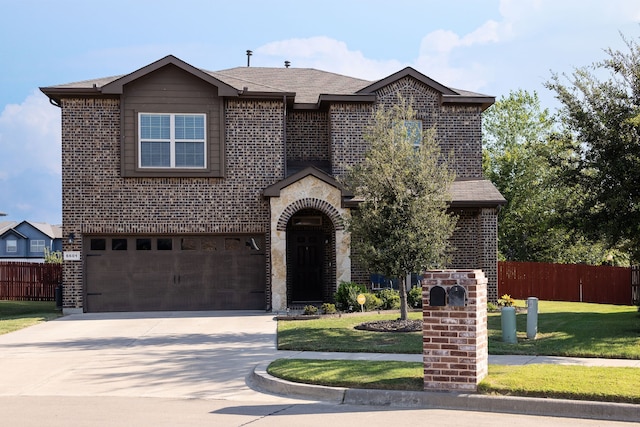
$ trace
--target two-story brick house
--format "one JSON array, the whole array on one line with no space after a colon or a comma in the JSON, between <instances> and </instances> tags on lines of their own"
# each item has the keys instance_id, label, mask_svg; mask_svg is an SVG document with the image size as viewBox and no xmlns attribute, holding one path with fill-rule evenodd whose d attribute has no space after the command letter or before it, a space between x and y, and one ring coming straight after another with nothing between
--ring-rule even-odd
<instances>
[{"instance_id":1,"label":"two-story brick house","mask_svg":"<svg viewBox=\"0 0 640 427\"><path fill-rule=\"evenodd\" d=\"M337 179L362 158L367 147L362 137L376 106L394 103L398 92L413 101L423 128L435 127L443 152L455 152L457 178L451 190L451 208L459 215L458 228L451 240L456 249L451 267L482 268L490 279L490 298L496 298L497 208L505 201L492 184L481 177L481 112L493 103L494 97L450 89L409 67L381 80L372 82L312 69L243 67L214 72L198 69L171 55L127 75L49 87L40 89L62 110L62 167L64 251L81 253L81 261L64 261L64 307L67 312L230 309L264 309L277 311L307 303L329 301L339 281L368 281L368 274L351 261L350 238L342 221L357 204Z\"/></svg>"}]
</instances>

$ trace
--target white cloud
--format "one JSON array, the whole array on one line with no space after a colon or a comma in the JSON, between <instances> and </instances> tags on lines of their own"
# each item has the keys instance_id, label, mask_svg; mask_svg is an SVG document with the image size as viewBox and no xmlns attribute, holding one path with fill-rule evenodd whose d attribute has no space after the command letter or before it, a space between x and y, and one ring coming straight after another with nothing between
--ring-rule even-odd
<instances>
[{"instance_id":1,"label":"white cloud","mask_svg":"<svg viewBox=\"0 0 640 427\"><path fill-rule=\"evenodd\" d=\"M25 219L55 223L59 223L61 215L61 194L60 190L61 174L61 161L60 110L49 103L47 98L38 91L34 91L20 104L8 104L0 114L0 182L0 211L8 214L7 220L21 221Z\"/></svg>"},{"instance_id":2,"label":"white cloud","mask_svg":"<svg viewBox=\"0 0 640 427\"><path fill-rule=\"evenodd\" d=\"M375 60L366 58L360 51L350 50L346 43L324 36L293 39L272 42L257 48L256 52L263 56L271 57L267 64L255 64L261 66L282 66L285 60L291 61L292 66L302 68L315 68L370 80L377 80L395 72L407 65L395 60Z\"/></svg>"},{"instance_id":3,"label":"white cloud","mask_svg":"<svg viewBox=\"0 0 640 427\"><path fill-rule=\"evenodd\" d=\"M0 115L0 150L8 155L2 155L0 162L0 170L5 177L13 175L30 169L47 171L59 176L61 172L61 163L60 110L49 103L47 97L38 91L33 91L22 104L8 104Z\"/></svg>"}]
</instances>

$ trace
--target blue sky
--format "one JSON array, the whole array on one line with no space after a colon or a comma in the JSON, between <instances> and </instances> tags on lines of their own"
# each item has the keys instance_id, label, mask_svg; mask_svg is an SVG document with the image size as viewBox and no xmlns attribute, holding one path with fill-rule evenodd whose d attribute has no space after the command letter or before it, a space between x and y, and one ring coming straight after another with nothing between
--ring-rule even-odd
<instances>
[{"instance_id":1,"label":"blue sky","mask_svg":"<svg viewBox=\"0 0 640 427\"><path fill-rule=\"evenodd\" d=\"M620 33L636 40L640 35L640 3L636 0L393 0L326 0L319 2L276 0L193 1L137 0L100 2L88 0L0 0L3 18L0 27L0 211L8 214L3 220L29 220L57 224L61 222L60 112L38 91L39 87L128 73L171 53L199 68L217 70L246 65L245 50L253 49L252 66L282 66L286 59L295 67L310 67L372 80L382 78L409 65L444 85L501 97L518 88L538 92L543 106L553 110L558 107L552 94L542 84L554 73L566 73L604 58L604 48L625 49Z\"/></svg>"}]
</instances>

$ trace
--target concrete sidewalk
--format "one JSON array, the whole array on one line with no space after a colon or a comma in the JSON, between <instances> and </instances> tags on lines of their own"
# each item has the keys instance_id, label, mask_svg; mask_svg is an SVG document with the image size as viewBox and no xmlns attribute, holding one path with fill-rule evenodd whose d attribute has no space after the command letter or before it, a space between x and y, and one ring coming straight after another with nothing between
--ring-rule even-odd
<instances>
[{"instance_id":1,"label":"concrete sidewalk","mask_svg":"<svg viewBox=\"0 0 640 427\"><path fill-rule=\"evenodd\" d=\"M640 368L640 360L618 359L590 358L584 358L549 356L511 355L489 355L489 364L500 365L554 364L559 365L574 365L600 367L631 367ZM317 352L303 351L278 351L277 355L281 358L319 359L326 360L336 359L341 360L370 360L389 361L422 362L422 354L361 353Z\"/></svg>"}]
</instances>

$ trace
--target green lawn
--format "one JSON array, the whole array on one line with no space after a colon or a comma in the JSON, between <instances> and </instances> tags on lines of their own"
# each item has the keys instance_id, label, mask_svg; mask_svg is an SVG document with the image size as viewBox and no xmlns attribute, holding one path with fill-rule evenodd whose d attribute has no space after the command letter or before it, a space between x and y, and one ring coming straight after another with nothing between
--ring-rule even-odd
<instances>
[{"instance_id":1,"label":"green lawn","mask_svg":"<svg viewBox=\"0 0 640 427\"><path fill-rule=\"evenodd\" d=\"M640 359L640 315L636 307L597 304L539 301L538 335L536 340L526 340L526 312L517 314L516 319L518 334L518 344L503 343L499 313L490 313L488 317L489 337L489 354L555 355L560 356ZM524 307L524 302L518 300L518 305Z\"/></svg>"},{"instance_id":2,"label":"green lawn","mask_svg":"<svg viewBox=\"0 0 640 427\"><path fill-rule=\"evenodd\" d=\"M518 344L502 343L500 313L488 313L489 354L517 354L640 359L640 315L636 307L593 304L539 301L538 336L536 340L526 340L526 311L517 314ZM490 365L488 377L478 386L481 393L606 401L640 403L640 369L548 365L502 366ZM278 349L317 351L408 353L422 353L421 333L380 333L355 330L353 326L366 321L398 318L396 312L355 314L311 320L283 321L278 322ZM365 361L280 359L270 364L268 371L275 376L299 382L359 388L422 390L423 367L421 363ZM421 319L422 312L410 313L411 318ZM517 306L524 307L524 301L517 301Z\"/></svg>"},{"instance_id":3,"label":"green lawn","mask_svg":"<svg viewBox=\"0 0 640 427\"><path fill-rule=\"evenodd\" d=\"M382 312L382 314L372 313L344 315L340 317L324 317L312 320L290 320L278 322L278 349L283 350L358 352L398 353L422 353L421 332L409 333L380 333L357 330L353 328L363 322L392 319L398 318L398 312ZM421 319L422 312L412 312L409 317L413 319Z\"/></svg>"},{"instance_id":4,"label":"green lawn","mask_svg":"<svg viewBox=\"0 0 640 427\"><path fill-rule=\"evenodd\" d=\"M538 336L536 340L526 340L526 312L517 314L518 344L502 343L500 313L488 313L489 354L517 354L640 359L640 317L636 307L598 304L539 301ZM398 318L397 312L382 312L382 314L373 313L355 314L311 320L278 321L278 349L286 350L405 353L418 354L422 352L421 333L380 333L356 330L352 327L366 321ZM410 318L419 319L423 315L419 312L412 312ZM524 301L517 301L517 305L524 307Z\"/></svg>"},{"instance_id":5,"label":"green lawn","mask_svg":"<svg viewBox=\"0 0 640 427\"><path fill-rule=\"evenodd\" d=\"M486 394L510 395L597 401L620 402L640 404L640 368L611 368L572 366L543 365L505 366L489 365L489 376L479 384L479 392ZM267 370L270 374L290 381L340 387L419 391L423 389L423 363L338 360L280 359L273 362Z\"/></svg>"},{"instance_id":6,"label":"green lawn","mask_svg":"<svg viewBox=\"0 0 640 427\"><path fill-rule=\"evenodd\" d=\"M5 334L11 332L45 321L54 319L60 316L61 312L55 308L55 302L11 301L0 300L0 334Z\"/></svg>"}]
</instances>

